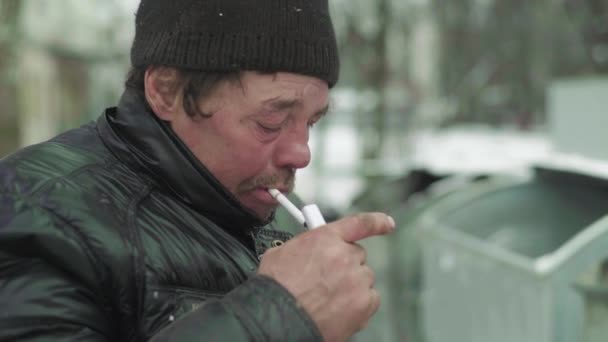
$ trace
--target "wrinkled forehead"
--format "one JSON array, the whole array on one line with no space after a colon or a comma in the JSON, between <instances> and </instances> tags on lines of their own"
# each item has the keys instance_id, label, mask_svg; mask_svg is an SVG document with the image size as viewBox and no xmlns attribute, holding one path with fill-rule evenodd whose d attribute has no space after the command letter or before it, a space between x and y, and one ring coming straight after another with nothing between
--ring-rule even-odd
<instances>
[{"instance_id":1,"label":"wrinkled forehead","mask_svg":"<svg viewBox=\"0 0 608 342\"><path fill-rule=\"evenodd\" d=\"M284 72L271 73L243 72L241 78L241 87L246 96L252 99L262 100L265 105L270 106L278 110L312 105L318 107L317 110L328 106L329 98L329 88L327 82L316 77Z\"/></svg>"}]
</instances>

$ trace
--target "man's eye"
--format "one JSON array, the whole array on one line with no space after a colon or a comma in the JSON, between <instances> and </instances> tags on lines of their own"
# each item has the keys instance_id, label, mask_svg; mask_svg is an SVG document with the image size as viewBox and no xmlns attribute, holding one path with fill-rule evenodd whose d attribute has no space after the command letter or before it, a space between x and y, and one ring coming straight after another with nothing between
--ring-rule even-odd
<instances>
[{"instance_id":1,"label":"man's eye","mask_svg":"<svg viewBox=\"0 0 608 342\"><path fill-rule=\"evenodd\" d=\"M320 118L316 118L313 120L309 121L308 126L310 128L311 128L316 124L319 122Z\"/></svg>"},{"instance_id":2,"label":"man's eye","mask_svg":"<svg viewBox=\"0 0 608 342\"><path fill-rule=\"evenodd\" d=\"M270 134L277 133L281 130L281 126L276 127L272 127L257 123L257 126L265 133Z\"/></svg>"}]
</instances>

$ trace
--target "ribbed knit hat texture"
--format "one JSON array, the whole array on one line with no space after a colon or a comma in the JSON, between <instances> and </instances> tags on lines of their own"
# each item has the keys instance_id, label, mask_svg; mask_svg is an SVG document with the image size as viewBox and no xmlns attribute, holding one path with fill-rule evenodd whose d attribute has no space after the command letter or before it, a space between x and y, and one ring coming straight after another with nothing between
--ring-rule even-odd
<instances>
[{"instance_id":1,"label":"ribbed knit hat texture","mask_svg":"<svg viewBox=\"0 0 608 342\"><path fill-rule=\"evenodd\" d=\"M339 75L339 59L335 35L329 12L327 0L142 0L136 15L136 33L131 52L132 66L163 65L207 71L227 71L254 70L268 72L282 71L314 76L327 81L330 87L334 87Z\"/></svg>"}]
</instances>

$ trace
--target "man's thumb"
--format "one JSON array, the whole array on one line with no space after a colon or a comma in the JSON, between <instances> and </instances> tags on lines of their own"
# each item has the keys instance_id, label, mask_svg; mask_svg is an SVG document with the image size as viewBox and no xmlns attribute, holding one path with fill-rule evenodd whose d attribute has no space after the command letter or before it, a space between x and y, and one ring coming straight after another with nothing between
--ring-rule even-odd
<instances>
[{"instance_id":1,"label":"man's thumb","mask_svg":"<svg viewBox=\"0 0 608 342\"><path fill-rule=\"evenodd\" d=\"M372 236L383 235L390 233L395 230L395 222L393 218L383 213L359 213L335 222L332 225L331 229L338 233L345 242L356 242Z\"/></svg>"}]
</instances>

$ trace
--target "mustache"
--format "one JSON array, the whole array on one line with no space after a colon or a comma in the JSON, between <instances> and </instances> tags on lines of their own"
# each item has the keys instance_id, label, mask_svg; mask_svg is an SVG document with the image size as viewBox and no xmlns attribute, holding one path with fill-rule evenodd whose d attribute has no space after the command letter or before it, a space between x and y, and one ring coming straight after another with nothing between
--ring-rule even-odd
<instances>
[{"instance_id":1,"label":"mustache","mask_svg":"<svg viewBox=\"0 0 608 342\"><path fill-rule=\"evenodd\" d=\"M250 191L261 187L266 188L275 188L279 187L288 189L289 193L293 190L295 183L295 171L283 171L268 175L263 175L250 180L240 185L237 190L238 193Z\"/></svg>"}]
</instances>

